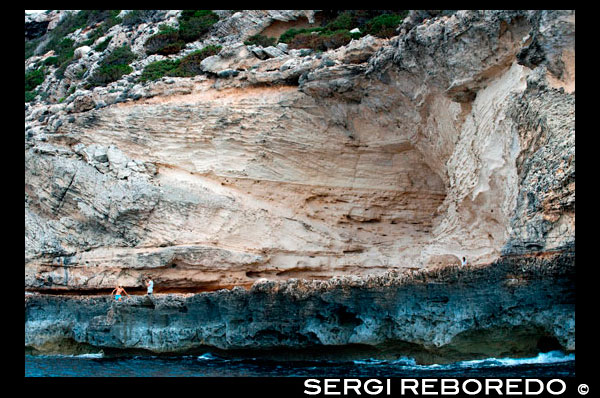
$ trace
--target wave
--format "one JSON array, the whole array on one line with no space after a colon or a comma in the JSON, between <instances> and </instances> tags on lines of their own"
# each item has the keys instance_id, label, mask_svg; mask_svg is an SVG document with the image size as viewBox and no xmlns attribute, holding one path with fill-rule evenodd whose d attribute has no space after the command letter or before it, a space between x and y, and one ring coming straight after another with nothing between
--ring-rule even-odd
<instances>
[{"instance_id":1,"label":"wave","mask_svg":"<svg viewBox=\"0 0 600 398\"><path fill-rule=\"evenodd\" d=\"M414 358L406 357L401 357L393 361L379 359L371 358L359 360L353 360L352 362L357 365L383 365L381 364L390 365L418 366Z\"/></svg>"},{"instance_id":2,"label":"wave","mask_svg":"<svg viewBox=\"0 0 600 398\"><path fill-rule=\"evenodd\" d=\"M490 358L479 360L463 361L456 364L465 367L494 367L501 366L506 367L533 364L548 364L566 362L575 360L575 354L566 354L560 351L552 351L545 353L539 353L536 357L524 358Z\"/></svg>"},{"instance_id":3,"label":"wave","mask_svg":"<svg viewBox=\"0 0 600 398\"><path fill-rule=\"evenodd\" d=\"M34 355L33 357L48 358L80 358L85 359L104 358L104 352L102 351L97 353L96 353L74 354L66 355L68 354L50 354ZM26 355L26 357L28 356L32 357L31 355Z\"/></svg>"},{"instance_id":4,"label":"wave","mask_svg":"<svg viewBox=\"0 0 600 398\"><path fill-rule=\"evenodd\" d=\"M442 369L465 368L507 367L534 364L539 365L566 362L575 360L575 354L566 354L560 351L551 351L546 353L541 353L534 357L524 358L488 358L484 359L463 361L447 364L418 365L414 358L404 357L391 361L372 358L351 361L356 365L376 366L380 365L399 366L409 368L425 370L426 369Z\"/></svg>"},{"instance_id":5,"label":"wave","mask_svg":"<svg viewBox=\"0 0 600 398\"><path fill-rule=\"evenodd\" d=\"M209 352L208 352L201 355L196 358L199 361L215 361L224 362L228 362L230 361L226 359L215 355Z\"/></svg>"}]
</instances>

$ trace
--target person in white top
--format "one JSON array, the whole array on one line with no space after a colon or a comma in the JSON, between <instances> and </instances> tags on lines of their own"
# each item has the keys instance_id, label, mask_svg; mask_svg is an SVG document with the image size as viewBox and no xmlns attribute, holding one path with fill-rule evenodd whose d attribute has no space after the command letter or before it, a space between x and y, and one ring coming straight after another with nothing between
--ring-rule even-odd
<instances>
[{"instance_id":1,"label":"person in white top","mask_svg":"<svg viewBox=\"0 0 600 398\"><path fill-rule=\"evenodd\" d=\"M146 281L147 291L147 295L152 295L153 293L153 284L154 284L151 278L148 278Z\"/></svg>"},{"instance_id":2,"label":"person in white top","mask_svg":"<svg viewBox=\"0 0 600 398\"><path fill-rule=\"evenodd\" d=\"M461 266L463 267L467 265L467 262L465 257L463 257L461 261Z\"/></svg>"}]
</instances>

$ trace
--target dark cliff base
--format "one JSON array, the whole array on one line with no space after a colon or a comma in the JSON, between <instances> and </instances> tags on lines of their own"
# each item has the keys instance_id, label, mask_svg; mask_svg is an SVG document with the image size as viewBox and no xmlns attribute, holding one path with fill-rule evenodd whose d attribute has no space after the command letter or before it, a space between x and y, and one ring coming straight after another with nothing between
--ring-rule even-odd
<instances>
[{"instance_id":1,"label":"dark cliff base","mask_svg":"<svg viewBox=\"0 0 600 398\"><path fill-rule=\"evenodd\" d=\"M555 349L575 351L575 255L573 250L506 257L490 265L478 268L452 268L401 275L378 276L364 280L344 278L312 282L293 280L281 283L269 282L258 283L249 290L240 288L190 295L132 296L119 303L106 296L26 295L25 300L26 353L45 353L78 354L103 350L106 355L195 355L209 351L224 356L250 356L285 360L296 359L336 359L413 357L420 363L441 363L489 357L524 357Z\"/></svg>"}]
</instances>

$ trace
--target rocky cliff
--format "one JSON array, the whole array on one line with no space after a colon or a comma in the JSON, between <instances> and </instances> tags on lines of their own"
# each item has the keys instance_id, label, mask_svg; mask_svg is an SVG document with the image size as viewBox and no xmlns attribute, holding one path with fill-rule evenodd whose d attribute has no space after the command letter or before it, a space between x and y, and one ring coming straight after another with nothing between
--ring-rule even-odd
<instances>
[{"instance_id":1,"label":"rocky cliff","mask_svg":"<svg viewBox=\"0 0 600 398\"><path fill-rule=\"evenodd\" d=\"M432 289L457 306L441 320L430 316L441 311L439 305L419 307L432 290L424 287L384 288L334 288L324 302L316 286L332 277L349 276L363 280L454 268L465 255L472 267L490 275L469 285L468 294L495 305L484 310L535 336L550 335L567 349L574 349L574 306L558 299L567 289L540 281L519 288L514 306L500 285L507 279L491 270L539 256L552 277L555 262L574 271L575 214L574 51L574 11L411 11L390 39L366 35L333 50L318 52L281 45L264 47L242 43L256 33L274 34L290 27L315 26L323 13L312 11L217 11L218 19L209 32L174 55L147 55L143 44L164 24L177 24L179 10L153 12L140 24L117 23L95 39L94 46L110 40L104 50L82 45L94 31L84 27L68 34L76 49L62 76L49 73L38 87L39 95L25 105L25 288L35 292L105 294L118 282L131 292L143 290L142 277L152 276L158 292L200 292L237 287L249 289L179 298L156 298L157 319L149 323L136 323L148 309L144 304L116 307L104 298L27 297L26 328L32 346L41 346L40 311L58 317L73 304L96 309L68 319L74 340L95 345L163 350L145 338L184 307L209 329L189 329L190 336L174 339L184 347L201 342L223 348L248 347L247 336L259 337L294 347L317 341L323 344L379 344L389 339L441 347L474 326L466 323L452 332L435 326L462 316L474 323L472 301L459 302L461 287L444 279ZM146 67L157 60L177 60L208 45L220 45L218 53L202 60L196 76L139 81ZM83 83L124 43L134 54L130 72L105 86L91 87ZM54 12L26 18L26 39L43 41L71 12ZM248 310L274 301L274 313L290 312L315 321L314 331L307 325L256 327L268 314ZM311 298L290 302L288 296L264 291L265 286L282 286L291 291L300 282ZM54 55L38 43L33 55L24 61L27 74ZM116 319L135 326L108 338L100 331ZM321 333L316 311L320 305L330 331ZM398 326L421 311L423 319L409 322L411 330ZM365 308L373 299L384 307ZM540 307L545 315L529 321ZM556 319L568 320L560 331ZM229 320L235 308L245 309ZM179 330L189 330L183 319Z\"/></svg>"},{"instance_id":2,"label":"rocky cliff","mask_svg":"<svg viewBox=\"0 0 600 398\"><path fill-rule=\"evenodd\" d=\"M25 345L31 353L62 353L77 354L103 351L105 355L136 354L199 354L211 351L224 355L242 355L265 356L276 359L347 359L368 357L397 359L399 355L413 357L419 363L441 363L475 358L532 356L539 352L560 349L571 352L575 350L574 319L575 291L573 259L562 253L551 258L507 259L494 265L469 271L446 268L439 272L419 272L409 276L390 274L365 279L344 277L322 281L290 280L283 282L262 280L247 291L241 288L189 295L171 294L154 297L134 296L117 303L110 297L27 295L25 301L26 325Z\"/></svg>"}]
</instances>

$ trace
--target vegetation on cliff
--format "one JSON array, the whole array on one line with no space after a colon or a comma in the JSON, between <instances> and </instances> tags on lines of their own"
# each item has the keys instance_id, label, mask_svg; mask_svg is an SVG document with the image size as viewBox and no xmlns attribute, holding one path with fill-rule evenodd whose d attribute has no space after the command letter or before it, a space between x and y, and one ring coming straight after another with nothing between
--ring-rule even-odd
<instances>
[{"instance_id":1,"label":"vegetation on cliff","mask_svg":"<svg viewBox=\"0 0 600 398\"><path fill-rule=\"evenodd\" d=\"M62 78L66 67L74 60L74 40L65 37L65 36L79 29L91 29L88 33L88 39L79 45L91 45L99 38L103 36L111 27L121 22L121 19L117 16L121 10L82 10L77 13L69 14L61 20L55 28L49 33L46 41L44 36L26 43L25 50L25 58L53 50L55 54L44 62L47 65L52 65L57 67L56 72L57 77Z\"/></svg>"},{"instance_id":2,"label":"vegetation on cliff","mask_svg":"<svg viewBox=\"0 0 600 398\"><path fill-rule=\"evenodd\" d=\"M109 83L117 80L124 75L132 72L134 70L128 65L137 57L132 52L128 44L115 49L107 56L102 61L99 67L88 80L90 86L103 86Z\"/></svg>"},{"instance_id":3,"label":"vegetation on cliff","mask_svg":"<svg viewBox=\"0 0 600 398\"><path fill-rule=\"evenodd\" d=\"M33 91L35 88L43 82L45 78L44 73L44 68L42 67L25 73L25 102L29 102L33 100L37 94L37 93Z\"/></svg>"},{"instance_id":4,"label":"vegetation on cliff","mask_svg":"<svg viewBox=\"0 0 600 398\"><path fill-rule=\"evenodd\" d=\"M292 28L283 33L279 38L279 42L288 43L290 47L295 49L308 48L318 51L325 51L337 48L347 44L353 39L357 39L368 34L382 38L388 38L396 35L396 29L408 14L408 10L402 10L391 12L383 10L350 10L341 13L321 27L305 28L298 29Z\"/></svg>"},{"instance_id":5,"label":"vegetation on cliff","mask_svg":"<svg viewBox=\"0 0 600 398\"><path fill-rule=\"evenodd\" d=\"M181 59L171 60L164 60L153 62L146 66L139 78L139 81L143 82L157 80L164 76L181 77L191 77L202 73L202 70L200 66L202 60L208 57L216 54L221 50L220 46L209 45L200 50L195 51Z\"/></svg>"},{"instance_id":6,"label":"vegetation on cliff","mask_svg":"<svg viewBox=\"0 0 600 398\"><path fill-rule=\"evenodd\" d=\"M183 10L178 20L179 25L178 29L163 24L158 33L152 36L146 41L145 46L147 54L157 54L166 55L178 53L185 45L185 43L192 42L208 32L211 26L219 20L219 16L210 10Z\"/></svg>"}]
</instances>

